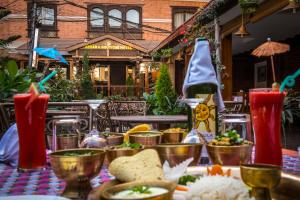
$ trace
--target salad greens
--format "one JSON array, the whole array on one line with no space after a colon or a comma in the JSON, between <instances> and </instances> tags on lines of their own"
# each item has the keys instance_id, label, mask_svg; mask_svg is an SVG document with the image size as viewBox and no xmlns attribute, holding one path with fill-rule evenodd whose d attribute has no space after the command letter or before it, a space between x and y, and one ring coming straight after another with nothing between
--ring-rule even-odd
<instances>
[{"instance_id":1,"label":"salad greens","mask_svg":"<svg viewBox=\"0 0 300 200\"><path fill-rule=\"evenodd\" d=\"M198 177L190 175L186 175L181 177L180 176L178 183L178 184L183 185L187 185L188 182L194 183L194 181L195 183Z\"/></svg>"},{"instance_id":2,"label":"salad greens","mask_svg":"<svg viewBox=\"0 0 300 200\"><path fill-rule=\"evenodd\" d=\"M117 147L126 148L127 147L128 148L135 149L139 149L143 146L142 145L138 143L133 143L125 142L123 143Z\"/></svg>"},{"instance_id":3,"label":"salad greens","mask_svg":"<svg viewBox=\"0 0 300 200\"><path fill-rule=\"evenodd\" d=\"M237 132L236 130L228 130L228 131L221 135L216 136L215 139L212 140L212 144L215 145L223 145L227 146L236 145L240 145L244 143L244 139L240 138L240 136Z\"/></svg>"},{"instance_id":4,"label":"salad greens","mask_svg":"<svg viewBox=\"0 0 300 200\"><path fill-rule=\"evenodd\" d=\"M148 186L136 186L131 189L132 193L148 194L151 194L150 187Z\"/></svg>"}]
</instances>

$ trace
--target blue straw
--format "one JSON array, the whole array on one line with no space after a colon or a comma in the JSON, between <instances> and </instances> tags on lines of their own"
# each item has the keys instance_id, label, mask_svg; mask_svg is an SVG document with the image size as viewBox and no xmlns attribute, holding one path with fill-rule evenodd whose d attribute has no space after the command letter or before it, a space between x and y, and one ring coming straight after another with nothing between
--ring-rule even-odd
<instances>
[{"instance_id":1,"label":"blue straw","mask_svg":"<svg viewBox=\"0 0 300 200\"><path fill-rule=\"evenodd\" d=\"M280 87L280 92L283 92L285 88L285 86L292 87L295 85L295 80L300 74L300 67L295 73L286 77L282 83Z\"/></svg>"},{"instance_id":2,"label":"blue straw","mask_svg":"<svg viewBox=\"0 0 300 200\"><path fill-rule=\"evenodd\" d=\"M44 84L50 79L57 74L57 71L55 70L51 72L51 73L38 83L39 87L41 91L45 92L45 89Z\"/></svg>"}]
</instances>

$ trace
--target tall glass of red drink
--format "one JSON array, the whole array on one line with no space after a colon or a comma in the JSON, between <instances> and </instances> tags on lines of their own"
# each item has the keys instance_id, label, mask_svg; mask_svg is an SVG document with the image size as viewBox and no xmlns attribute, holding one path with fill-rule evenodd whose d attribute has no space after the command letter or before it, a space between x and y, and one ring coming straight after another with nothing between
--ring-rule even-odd
<instances>
[{"instance_id":1,"label":"tall glass of red drink","mask_svg":"<svg viewBox=\"0 0 300 200\"><path fill-rule=\"evenodd\" d=\"M18 94L14 96L14 101L16 120L18 132L19 140L19 162L18 166L19 170L41 169L46 166L46 154L45 135L44 131L45 127L45 118L48 102L50 96L45 94L39 96L31 103L26 108L26 106L29 101L32 94Z\"/></svg>"},{"instance_id":2,"label":"tall glass of red drink","mask_svg":"<svg viewBox=\"0 0 300 200\"><path fill-rule=\"evenodd\" d=\"M250 110L252 118L253 125L255 138L255 163L260 163L271 164L275 165L282 166L282 156L281 133L281 117L283 105L285 94L278 91L274 91L270 88L261 88L259 89L251 89L249 93L250 97Z\"/></svg>"}]
</instances>

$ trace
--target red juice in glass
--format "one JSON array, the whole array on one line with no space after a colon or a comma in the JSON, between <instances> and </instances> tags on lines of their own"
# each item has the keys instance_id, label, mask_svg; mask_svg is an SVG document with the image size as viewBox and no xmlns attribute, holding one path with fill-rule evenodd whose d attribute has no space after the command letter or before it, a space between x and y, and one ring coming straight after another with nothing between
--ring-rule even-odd
<instances>
[{"instance_id":1,"label":"red juice in glass","mask_svg":"<svg viewBox=\"0 0 300 200\"><path fill-rule=\"evenodd\" d=\"M30 104L25 108L32 94L18 94L14 96L14 101L16 120L19 138L19 164L18 168L21 170L37 169L44 168L46 164L46 156L45 133L45 118L48 102L50 96L43 94L39 96Z\"/></svg>"},{"instance_id":2,"label":"red juice in glass","mask_svg":"<svg viewBox=\"0 0 300 200\"><path fill-rule=\"evenodd\" d=\"M250 110L252 118L253 125L255 137L255 163L273 164L274 165L282 166L282 156L281 133L281 117L283 105L285 94L278 91L272 91L272 89L266 88L260 89L251 89L249 93L250 103Z\"/></svg>"}]
</instances>

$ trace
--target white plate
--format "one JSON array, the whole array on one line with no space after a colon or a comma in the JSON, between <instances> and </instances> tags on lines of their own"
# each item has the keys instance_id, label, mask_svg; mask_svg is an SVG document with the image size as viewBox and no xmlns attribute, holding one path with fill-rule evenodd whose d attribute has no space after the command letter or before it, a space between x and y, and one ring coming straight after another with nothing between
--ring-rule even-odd
<instances>
[{"instance_id":1,"label":"white plate","mask_svg":"<svg viewBox=\"0 0 300 200\"><path fill-rule=\"evenodd\" d=\"M21 195L17 196L5 196L7 197L0 196L0 200L69 200L69 199L62 197L58 196L42 195Z\"/></svg>"}]
</instances>

